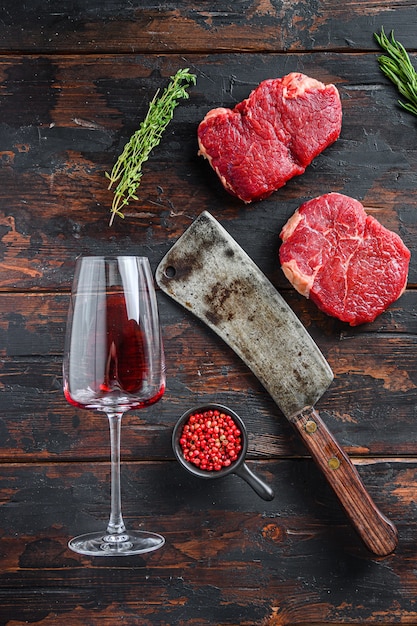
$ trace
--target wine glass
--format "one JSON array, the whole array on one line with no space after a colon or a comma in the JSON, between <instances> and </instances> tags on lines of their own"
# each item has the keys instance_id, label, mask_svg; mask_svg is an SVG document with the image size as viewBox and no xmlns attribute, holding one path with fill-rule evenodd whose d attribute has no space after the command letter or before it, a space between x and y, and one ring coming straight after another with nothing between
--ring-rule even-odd
<instances>
[{"instance_id":1,"label":"wine glass","mask_svg":"<svg viewBox=\"0 0 417 626\"><path fill-rule=\"evenodd\" d=\"M122 416L126 410L147 407L160 399L165 391L165 374L164 357L153 278L148 258L137 256L119 256L115 257L94 256L78 258L76 265L68 316L63 367L64 394L67 401L76 407L101 411L107 415L110 428L111 458L111 513L106 530L85 534L71 539L68 544L71 549L81 554L95 556L108 555L112 556L140 554L159 549L166 542L161 535L147 531L127 531L122 518L120 484L120 437Z\"/></svg>"}]
</instances>

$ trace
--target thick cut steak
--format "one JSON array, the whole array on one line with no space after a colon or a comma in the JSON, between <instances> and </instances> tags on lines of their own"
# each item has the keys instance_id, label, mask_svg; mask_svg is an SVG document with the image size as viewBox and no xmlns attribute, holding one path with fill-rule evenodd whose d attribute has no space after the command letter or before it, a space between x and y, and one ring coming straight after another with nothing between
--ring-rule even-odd
<instances>
[{"instance_id":1,"label":"thick cut steak","mask_svg":"<svg viewBox=\"0 0 417 626\"><path fill-rule=\"evenodd\" d=\"M315 157L338 138L341 130L342 112L339 94L334 85L327 85L300 73L292 73L282 78L265 80L248 97L233 109L219 108L209 111L198 127L199 154L206 157L228 191L246 202L263 199L282 186L293 176L302 174Z\"/></svg>"},{"instance_id":2,"label":"thick cut steak","mask_svg":"<svg viewBox=\"0 0 417 626\"><path fill-rule=\"evenodd\" d=\"M410 252L397 234L387 229L371 216L367 215L361 203L353 198L337 193L330 193L304 203L287 222L280 235L283 242L279 251L280 262L286 276L299 293L311 299L324 312L354 326L366 322L371 322L402 294L406 287Z\"/></svg>"}]
</instances>

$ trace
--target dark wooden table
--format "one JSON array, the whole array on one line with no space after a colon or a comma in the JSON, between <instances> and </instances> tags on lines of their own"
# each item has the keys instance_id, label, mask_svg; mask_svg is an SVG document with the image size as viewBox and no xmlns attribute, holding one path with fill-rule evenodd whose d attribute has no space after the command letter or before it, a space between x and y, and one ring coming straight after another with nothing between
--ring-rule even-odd
<instances>
[{"instance_id":1,"label":"dark wooden table","mask_svg":"<svg viewBox=\"0 0 417 626\"><path fill-rule=\"evenodd\" d=\"M417 2L259 1L157 3L144 1L20 2L3 0L0 9L0 606L0 624L84 625L168 625L417 624L417 256L417 119L398 107L396 90L379 72L374 32L385 26L413 53L417 47ZM354 462L374 501L399 528L399 548L387 557L376 557L364 548L326 482L273 401L239 358L210 329L158 292L166 351L168 382L165 397L150 409L125 414L122 432L122 483L124 516L131 527L155 529L167 538L164 548L145 557L94 559L79 556L66 549L69 537L106 525L109 509L109 447L107 421L100 415L72 408L63 400L61 368L66 314L75 259L80 254L143 254L149 256L153 270L177 238L205 208L219 220L273 282L315 339L336 374L334 382L318 405L321 415ZM206 162L197 155L196 128L207 111L216 106L233 107L263 79L282 75L297 70L339 87L344 111L342 135L304 173L266 200L247 206L227 195ZM324 315L291 288L280 270L277 254L280 228L302 201L329 191L338 191L360 199L368 212L400 235L412 252L408 289L402 297L372 324L353 328ZM240 413L249 430L248 465L274 486L275 500L265 503L236 475L207 483L189 476L174 459L170 441L174 423L187 408L208 401L222 402ZM145 114L151 97L180 67L190 67L199 78L145 167L138 200L110 229L108 222L111 198L104 176Z\"/></svg>"}]
</instances>

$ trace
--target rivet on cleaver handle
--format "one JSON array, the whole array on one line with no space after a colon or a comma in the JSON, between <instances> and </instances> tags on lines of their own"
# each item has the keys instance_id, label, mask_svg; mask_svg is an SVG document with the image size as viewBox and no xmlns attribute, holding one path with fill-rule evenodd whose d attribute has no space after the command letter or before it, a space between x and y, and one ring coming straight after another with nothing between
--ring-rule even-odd
<instances>
[{"instance_id":1,"label":"rivet on cleaver handle","mask_svg":"<svg viewBox=\"0 0 417 626\"><path fill-rule=\"evenodd\" d=\"M379 555L387 555L395 549L397 542L397 532L394 525L379 511L366 490L355 467L329 431L313 407L334 379L331 368L304 327L277 291L251 259L227 232L208 212L204 211L183 234L164 257L156 271L156 281L161 289L203 321L223 339L242 359L254 373L298 432L339 499L352 523L369 549Z\"/></svg>"}]
</instances>

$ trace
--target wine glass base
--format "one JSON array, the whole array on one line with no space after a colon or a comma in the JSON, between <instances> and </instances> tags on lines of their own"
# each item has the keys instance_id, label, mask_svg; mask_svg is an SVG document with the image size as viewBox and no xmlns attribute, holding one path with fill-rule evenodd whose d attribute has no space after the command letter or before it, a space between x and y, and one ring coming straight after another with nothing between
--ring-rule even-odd
<instances>
[{"instance_id":1,"label":"wine glass base","mask_svg":"<svg viewBox=\"0 0 417 626\"><path fill-rule=\"evenodd\" d=\"M89 533L75 537L68 542L68 547L75 552L89 556L126 556L142 554L156 550L162 547L166 541L161 535L147 531L127 531L119 535L114 535L103 532L99 532Z\"/></svg>"}]
</instances>

